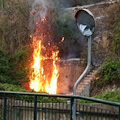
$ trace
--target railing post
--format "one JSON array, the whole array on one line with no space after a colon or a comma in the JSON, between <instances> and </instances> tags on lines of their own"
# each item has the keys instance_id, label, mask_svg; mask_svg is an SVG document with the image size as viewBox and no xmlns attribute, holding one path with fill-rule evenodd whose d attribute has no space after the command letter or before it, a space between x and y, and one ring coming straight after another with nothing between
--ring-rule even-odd
<instances>
[{"instance_id":1,"label":"railing post","mask_svg":"<svg viewBox=\"0 0 120 120\"><path fill-rule=\"evenodd\" d=\"M120 105L119 107L119 120L120 120Z\"/></svg>"},{"instance_id":2,"label":"railing post","mask_svg":"<svg viewBox=\"0 0 120 120\"><path fill-rule=\"evenodd\" d=\"M34 99L34 120L37 120L37 96L35 94Z\"/></svg>"},{"instance_id":3,"label":"railing post","mask_svg":"<svg viewBox=\"0 0 120 120\"><path fill-rule=\"evenodd\" d=\"M71 104L70 109L70 120L73 120L73 110L74 102L74 98L71 98L70 101L70 106Z\"/></svg>"},{"instance_id":4,"label":"railing post","mask_svg":"<svg viewBox=\"0 0 120 120\"><path fill-rule=\"evenodd\" d=\"M6 116L7 106L7 96L8 95L4 94L4 120L6 120Z\"/></svg>"}]
</instances>

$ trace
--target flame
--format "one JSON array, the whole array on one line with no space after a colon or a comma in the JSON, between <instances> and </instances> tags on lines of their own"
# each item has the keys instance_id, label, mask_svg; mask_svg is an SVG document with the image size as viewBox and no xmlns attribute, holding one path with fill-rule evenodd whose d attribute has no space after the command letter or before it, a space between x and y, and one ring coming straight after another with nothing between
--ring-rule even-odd
<instances>
[{"instance_id":1,"label":"flame","mask_svg":"<svg viewBox=\"0 0 120 120\"><path fill-rule=\"evenodd\" d=\"M29 76L30 80L30 88L35 91L38 92L46 92L50 94L56 94L57 92L57 80L59 76L58 70L57 68L56 61L58 61L59 60L58 55L59 51L58 51L56 46L55 45L51 46L51 44L49 40L48 45L49 47L47 48L42 44L45 36L48 36L45 33L37 34L39 30L39 28L41 32L45 32L41 30L41 24L45 24L47 22L46 19L47 18L45 18L41 20L41 23L38 23L36 24L37 26L35 34L32 36L34 37L30 36L32 39L32 41L33 55L32 54L33 59L31 67L31 71ZM43 55L43 51L47 52L48 50L50 55L46 55L49 53L47 53ZM49 37L51 36L49 35L48 35ZM51 63L53 64L50 64Z\"/></svg>"},{"instance_id":2,"label":"flame","mask_svg":"<svg viewBox=\"0 0 120 120\"><path fill-rule=\"evenodd\" d=\"M50 85L47 85L46 87L46 91L51 94L56 94L57 88L57 80L59 76L57 68L55 62L58 58L55 57L58 55L58 50L57 52L53 52L53 57L52 55L53 63L53 69L51 81Z\"/></svg>"},{"instance_id":3,"label":"flame","mask_svg":"<svg viewBox=\"0 0 120 120\"><path fill-rule=\"evenodd\" d=\"M63 36L61 42L64 42L64 38Z\"/></svg>"}]
</instances>

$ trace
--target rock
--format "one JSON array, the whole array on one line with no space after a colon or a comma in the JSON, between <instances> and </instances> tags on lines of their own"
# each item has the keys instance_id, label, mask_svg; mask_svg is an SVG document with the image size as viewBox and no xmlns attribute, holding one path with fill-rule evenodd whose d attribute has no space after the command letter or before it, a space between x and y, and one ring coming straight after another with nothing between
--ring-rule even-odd
<instances>
[{"instance_id":1,"label":"rock","mask_svg":"<svg viewBox=\"0 0 120 120\"><path fill-rule=\"evenodd\" d=\"M109 52L110 39L112 34L108 31L104 31L103 33L102 31L102 45L106 52Z\"/></svg>"}]
</instances>

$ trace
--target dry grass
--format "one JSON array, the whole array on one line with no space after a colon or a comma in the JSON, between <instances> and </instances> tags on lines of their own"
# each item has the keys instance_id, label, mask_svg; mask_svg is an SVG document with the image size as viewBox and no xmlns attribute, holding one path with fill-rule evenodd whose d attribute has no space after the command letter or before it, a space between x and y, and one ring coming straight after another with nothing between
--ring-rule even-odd
<instances>
[{"instance_id":1,"label":"dry grass","mask_svg":"<svg viewBox=\"0 0 120 120\"><path fill-rule=\"evenodd\" d=\"M106 11L107 14L105 15L106 17L105 21L104 21L107 29L111 29L110 28L113 23L113 21L116 16L117 15L120 8L120 3L116 3L112 5L107 8Z\"/></svg>"},{"instance_id":2,"label":"dry grass","mask_svg":"<svg viewBox=\"0 0 120 120\"><path fill-rule=\"evenodd\" d=\"M12 53L17 49L20 47L25 45L29 40L29 33L28 26L29 12L29 8L23 3L15 1L17 2L12 1L14 0L10 0L5 2L5 8L0 10L1 11L0 18L0 34L3 36L0 36L0 43L1 41L6 44L3 45L5 46L1 45L0 46L0 47L6 50L8 50Z\"/></svg>"}]
</instances>

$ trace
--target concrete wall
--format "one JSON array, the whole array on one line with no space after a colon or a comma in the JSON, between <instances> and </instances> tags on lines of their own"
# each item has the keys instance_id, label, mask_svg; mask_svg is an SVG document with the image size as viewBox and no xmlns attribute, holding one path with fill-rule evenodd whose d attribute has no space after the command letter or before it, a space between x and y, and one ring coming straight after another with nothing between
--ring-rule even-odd
<instances>
[{"instance_id":1,"label":"concrete wall","mask_svg":"<svg viewBox=\"0 0 120 120\"><path fill-rule=\"evenodd\" d=\"M75 83L79 77L83 72L86 66L85 61L86 60L78 59L70 59L66 60L61 60L58 65L59 67L58 66L59 70L59 75L60 75L58 79L57 89L57 93L62 94L60 93L65 94L69 94L73 91L73 87Z\"/></svg>"},{"instance_id":2,"label":"concrete wall","mask_svg":"<svg viewBox=\"0 0 120 120\"><path fill-rule=\"evenodd\" d=\"M97 3L105 0L58 0L60 1L60 5L62 5L64 7L71 7L79 5L83 5ZM54 0L54 1L55 1L56 0Z\"/></svg>"}]
</instances>

